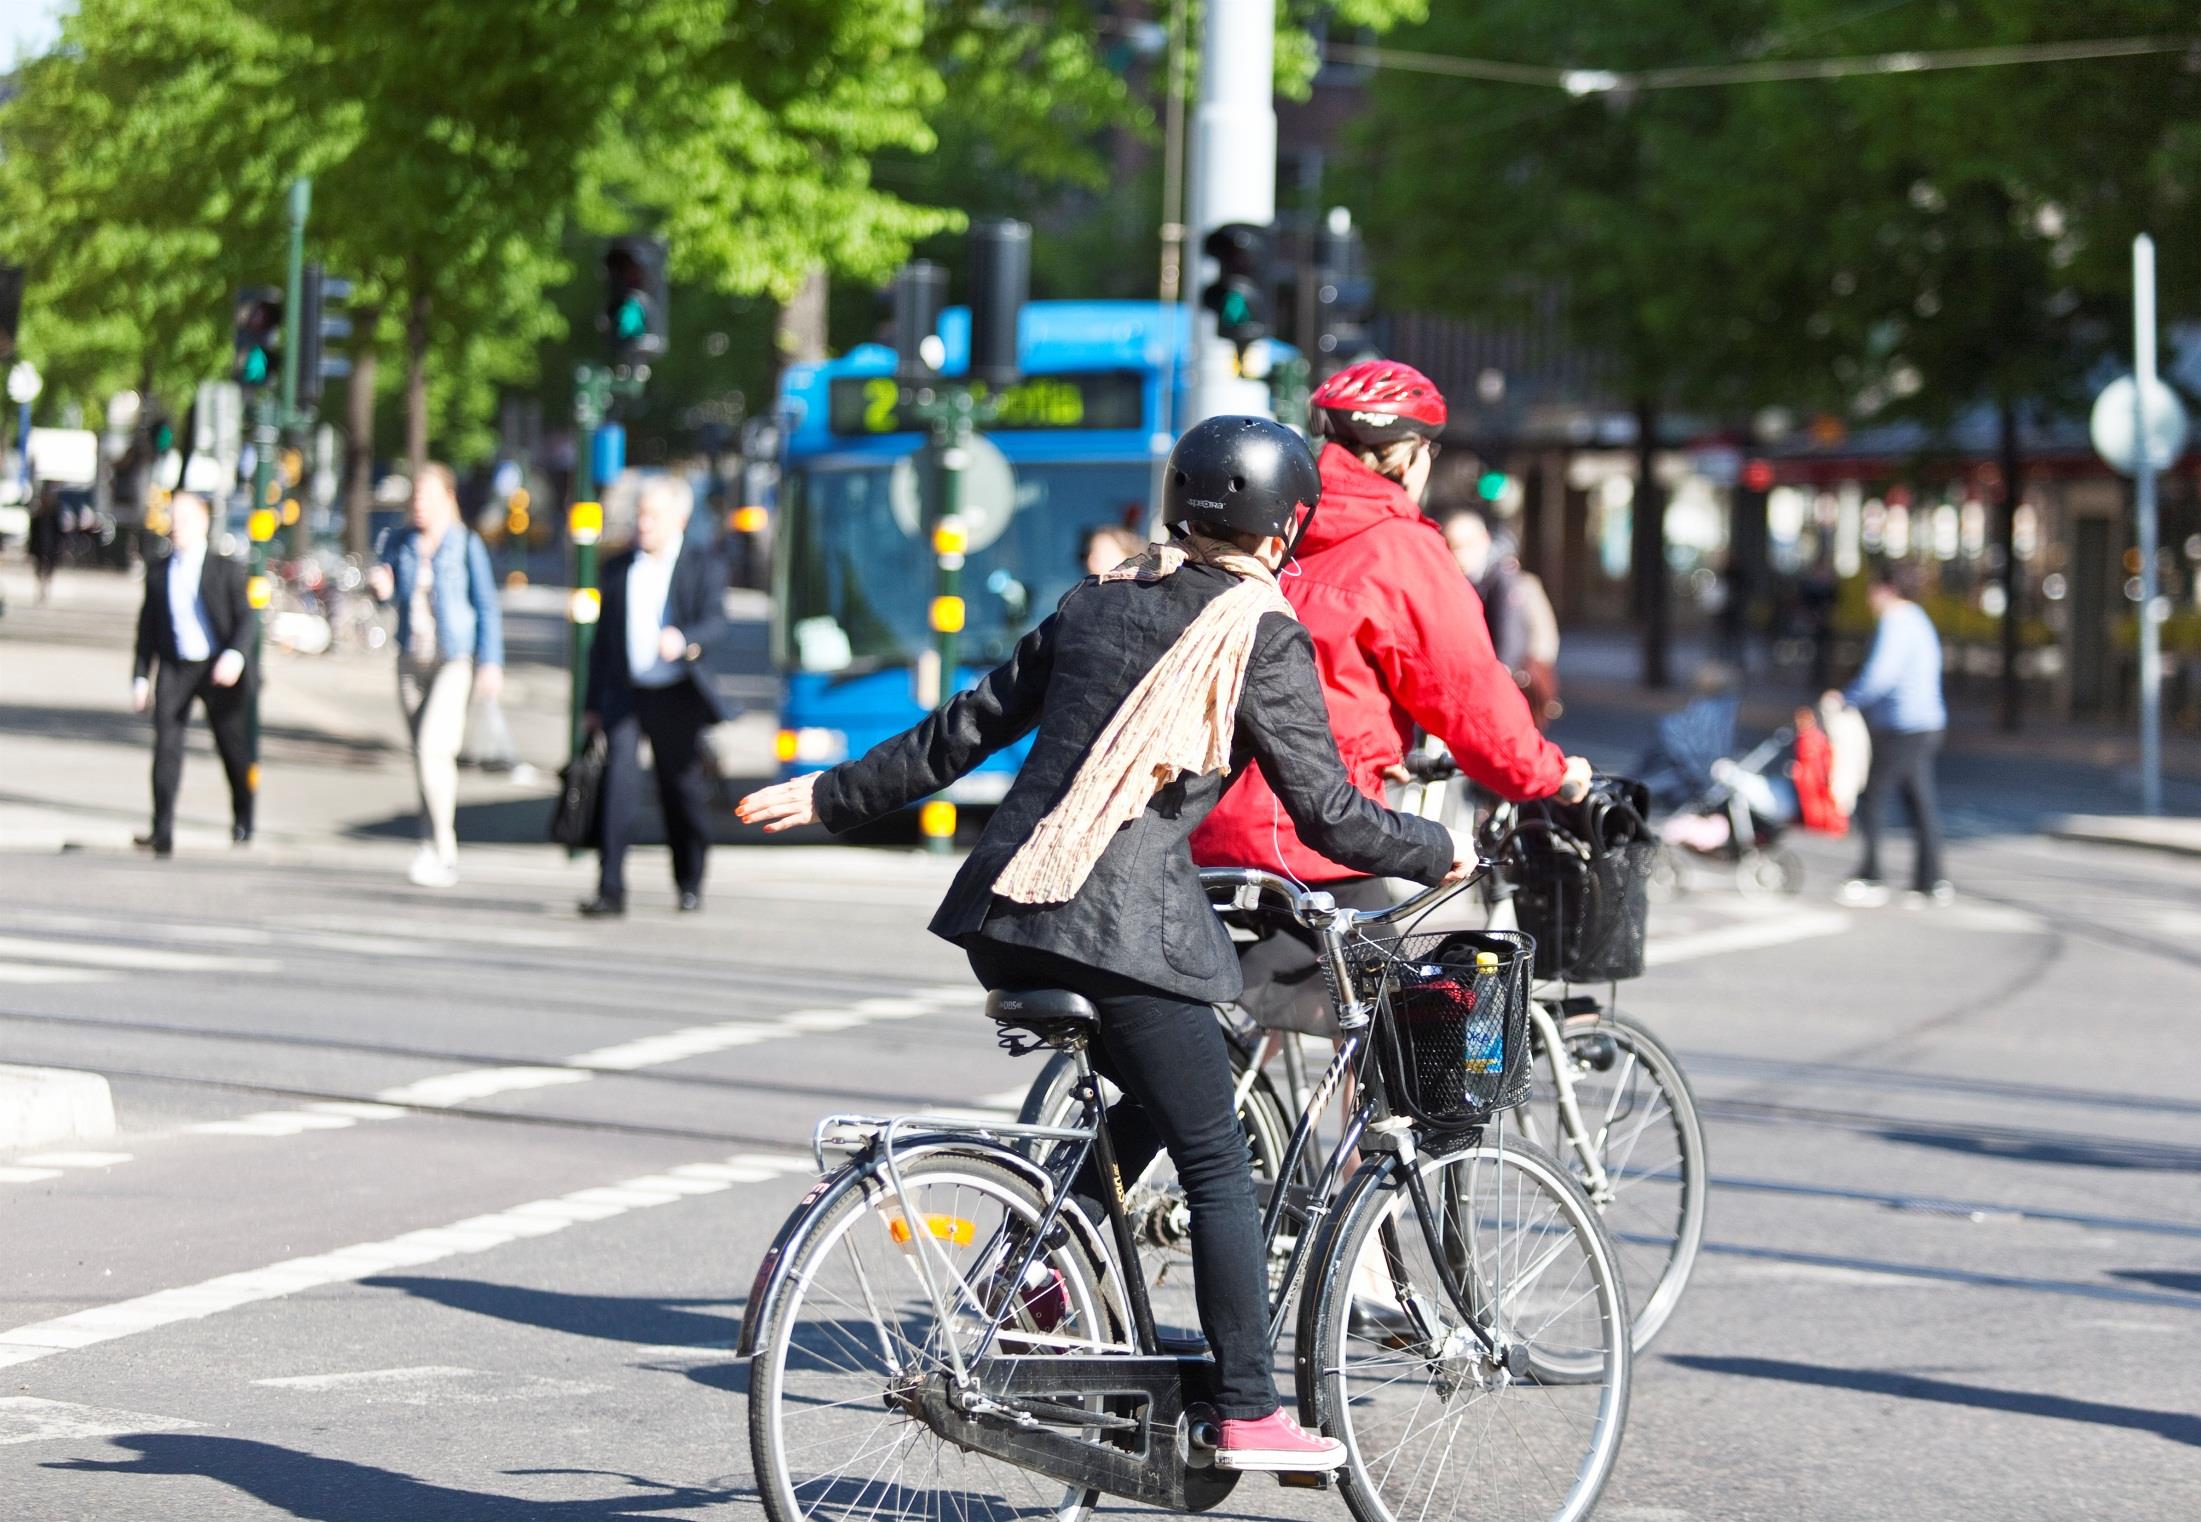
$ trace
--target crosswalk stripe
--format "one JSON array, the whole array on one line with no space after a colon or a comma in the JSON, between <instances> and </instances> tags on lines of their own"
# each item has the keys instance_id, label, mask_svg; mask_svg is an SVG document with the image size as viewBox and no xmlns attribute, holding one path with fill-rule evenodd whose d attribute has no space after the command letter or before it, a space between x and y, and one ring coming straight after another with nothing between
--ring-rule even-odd
<instances>
[{"instance_id":1,"label":"crosswalk stripe","mask_svg":"<svg viewBox=\"0 0 2201 1522\"><path fill-rule=\"evenodd\" d=\"M144 947L6 935L0 935L0 955L37 963L59 963L128 971L263 973L277 971L281 964L269 958L217 956Z\"/></svg>"}]
</instances>

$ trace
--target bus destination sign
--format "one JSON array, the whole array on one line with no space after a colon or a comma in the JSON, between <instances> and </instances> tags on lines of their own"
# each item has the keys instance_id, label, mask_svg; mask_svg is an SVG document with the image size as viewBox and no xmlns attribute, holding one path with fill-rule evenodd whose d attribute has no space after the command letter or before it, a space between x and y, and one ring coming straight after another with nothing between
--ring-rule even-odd
<instances>
[{"instance_id":1,"label":"bus destination sign","mask_svg":"<svg viewBox=\"0 0 2201 1522\"><path fill-rule=\"evenodd\" d=\"M996 414L986 431L1138 429L1143 426L1143 379L1136 370L1033 374L1001 390L995 402ZM829 382L829 429L837 435L874 435L913 431L922 425L902 415L900 387L892 377L836 377ZM978 395L986 395L984 385L973 385Z\"/></svg>"}]
</instances>

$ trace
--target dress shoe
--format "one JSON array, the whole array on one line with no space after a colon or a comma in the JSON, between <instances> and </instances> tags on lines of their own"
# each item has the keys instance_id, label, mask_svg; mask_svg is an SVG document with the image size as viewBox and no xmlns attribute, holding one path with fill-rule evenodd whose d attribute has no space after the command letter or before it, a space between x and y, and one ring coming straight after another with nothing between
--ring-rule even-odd
<instances>
[{"instance_id":1,"label":"dress shoe","mask_svg":"<svg viewBox=\"0 0 2201 1522\"><path fill-rule=\"evenodd\" d=\"M600 894L595 897L578 903L578 913L585 918L603 918L622 917L625 912L623 899L608 898Z\"/></svg>"},{"instance_id":2,"label":"dress shoe","mask_svg":"<svg viewBox=\"0 0 2201 1522\"><path fill-rule=\"evenodd\" d=\"M253 826L247 824L233 824L232 837L233 846L240 847L248 846L252 843L254 836Z\"/></svg>"},{"instance_id":3,"label":"dress shoe","mask_svg":"<svg viewBox=\"0 0 2201 1522\"><path fill-rule=\"evenodd\" d=\"M149 851L157 859L168 859L173 853L172 839L152 834L146 834L133 837L133 844L137 849Z\"/></svg>"},{"instance_id":4,"label":"dress shoe","mask_svg":"<svg viewBox=\"0 0 2201 1522\"><path fill-rule=\"evenodd\" d=\"M699 892L684 890L678 894L677 907L680 913L698 913L703 907L703 901Z\"/></svg>"}]
</instances>

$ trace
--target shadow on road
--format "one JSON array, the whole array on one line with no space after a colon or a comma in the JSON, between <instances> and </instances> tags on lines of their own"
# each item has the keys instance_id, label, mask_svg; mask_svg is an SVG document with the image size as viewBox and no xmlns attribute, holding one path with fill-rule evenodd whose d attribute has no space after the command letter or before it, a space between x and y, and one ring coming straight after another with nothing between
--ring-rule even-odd
<instances>
[{"instance_id":1,"label":"shadow on road","mask_svg":"<svg viewBox=\"0 0 2201 1522\"><path fill-rule=\"evenodd\" d=\"M196 1476L214 1480L253 1497L286 1516L320 1522L606 1522L726 1502L751 1492L670 1485L630 1475L604 1475L649 1493L587 1500L546 1501L443 1486L395 1471L244 1439L202 1435L147 1434L116 1438L115 1445L138 1454L135 1459L58 1461L47 1468L133 1475ZM546 1469L512 1472L525 1475L596 1475L604 1472Z\"/></svg>"},{"instance_id":2,"label":"shadow on road","mask_svg":"<svg viewBox=\"0 0 2201 1522\"><path fill-rule=\"evenodd\" d=\"M1667 1354L1669 1363L1710 1373L1774 1380L1831 1388L2151 1432L2177 1443L2201 1447L2201 1416L2118 1405L2033 1392L2011 1391L1880 1370L1862 1370L1772 1359Z\"/></svg>"},{"instance_id":3,"label":"shadow on road","mask_svg":"<svg viewBox=\"0 0 2201 1522\"><path fill-rule=\"evenodd\" d=\"M143 746L150 750L152 735L151 717L135 713L119 702L113 710L21 704L0 704L0 731L12 736L124 746ZM289 725L262 725L263 758L269 763L372 765L399 751L393 743L367 737L345 736ZM188 733L203 739L203 725L194 721Z\"/></svg>"},{"instance_id":4,"label":"shadow on road","mask_svg":"<svg viewBox=\"0 0 2201 1522\"><path fill-rule=\"evenodd\" d=\"M635 1344L663 1346L730 1346L740 1327L734 1315L745 1301L741 1299L666 1299L566 1293L466 1279L380 1275L360 1281L368 1287L389 1288L454 1309L539 1328ZM730 1314L708 1313L691 1307L723 1308Z\"/></svg>"},{"instance_id":5,"label":"shadow on road","mask_svg":"<svg viewBox=\"0 0 2201 1522\"><path fill-rule=\"evenodd\" d=\"M2201 1272L2155 1269L2116 1269L2108 1271L2112 1278L2153 1285L2161 1288L2182 1291L2201 1296Z\"/></svg>"}]
</instances>

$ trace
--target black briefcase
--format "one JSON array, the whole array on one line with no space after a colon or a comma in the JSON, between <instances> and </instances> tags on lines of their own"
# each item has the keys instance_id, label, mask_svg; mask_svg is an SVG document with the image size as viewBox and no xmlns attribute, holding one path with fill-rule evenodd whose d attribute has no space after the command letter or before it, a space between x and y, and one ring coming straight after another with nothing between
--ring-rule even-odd
<instances>
[{"instance_id":1,"label":"black briefcase","mask_svg":"<svg viewBox=\"0 0 2201 1522\"><path fill-rule=\"evenodd\" d=\"M609 747L601 731L591 734L580 753L561 771L561 791L549 825L549 837L553 842L573 850L595 849L601 845L601 794Z\"/></svg>"}]
</instances>

